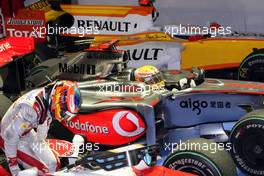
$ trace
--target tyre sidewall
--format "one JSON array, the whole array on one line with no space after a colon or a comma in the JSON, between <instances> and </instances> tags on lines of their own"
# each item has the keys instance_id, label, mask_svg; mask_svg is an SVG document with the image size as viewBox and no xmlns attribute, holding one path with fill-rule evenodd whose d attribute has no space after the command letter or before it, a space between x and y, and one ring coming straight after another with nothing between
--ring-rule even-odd
<instances>
[{"instance_id":1,"label":"tyre sidewall","mask_svg":"<svg viewBox=\"0 0 264 176\"><path fill-rule=\"evenodd\" d=\"M250 80L251 75L250 74L250 73L254 67L255 65L260 64L264 65L264 52L255 52L257 53L253 53L246 57L242 62L239 68L238 73L238 79L241 80Z\"/></svg>"},{"instance_id":2,"label":"tyre sidewall","mask_svg":"<svg viewBox=\"0 0 264 176\"><path fill-rule=\"evenodd\" d=\"M168 168L175 170L181 170L181 168L183 168L187 166L201 171L207 175L210 176L210 175L217 176L222 176L222 174L216 164L214 163L204 155L197 152L185 151L187 152L177 152L172 154L165 160L163 165Z\"/></svg>"},{"instance_id":3,"label":"tyre sidewall","mask_svg":"<svg viewBox=\"0 0 264 176\"><path fill-rule=\"evenodd\" d=\"M264 168L261 170L257 170L247 162L245 158L242 154L242 145L246 145L247 144L242 144L243 142L243 138L245 139L247 136L249 130L255 130L253 129L259 130L263 130L263 135L264 133L264 119L259 117L250 117L252 118L247 118L242 120L235 125L230 135L230 142L232 143L232 147L231 154L238 168L250 175L264 175Z\"/></svg>"}]
</instances>

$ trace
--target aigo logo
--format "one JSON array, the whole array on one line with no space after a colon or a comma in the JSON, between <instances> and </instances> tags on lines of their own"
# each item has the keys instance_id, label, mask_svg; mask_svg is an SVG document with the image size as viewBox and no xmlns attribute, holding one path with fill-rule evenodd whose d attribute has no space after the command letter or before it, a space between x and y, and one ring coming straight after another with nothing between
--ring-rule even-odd
<instances>
[{"instance_id":1,"label":"aigo logo","mask_svg":"<svg viewBox=\"0 0 264 176\"><path fill-rule=\"evenodd\" d=\"M188 100L184 100L180 102L180 107L183 108L189 108L193 110L191 111L196 111L196 115L200 115L202 111L202 109L204 109L208 107L208 102L204 101L197 100L193 101L190 97Z\"/></svg>"},{"instance_id":2,"label":"aigo logo","mask_svg":"<svg viewBox=\"0 0 264 176\"><path fill-rule=\"evenodd\" d=\"M128 111L120 111L115 114L112 121L114 129L118 134L124 137L134 137L144 132L145 130L145 125L142 120L141 120L136 116L132 113Z\"/></svg>"}]
</instances>

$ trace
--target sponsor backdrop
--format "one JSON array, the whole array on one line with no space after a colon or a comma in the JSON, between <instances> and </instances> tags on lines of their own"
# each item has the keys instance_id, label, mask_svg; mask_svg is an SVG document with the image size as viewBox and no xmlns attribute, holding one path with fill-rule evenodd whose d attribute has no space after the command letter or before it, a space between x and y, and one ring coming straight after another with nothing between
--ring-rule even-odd
<instances>
[{"instance_id":1,"label":"sponsor backdrop","mask_svg":"<svg viewBox=\"0 0 264 176\"><path fill-rule=\"evenodd\" d=\"M180 0L156 0L155 5L160 13L158 20L156 21L156 25L164 25L181 23L182 24L194 24L203 26L207 26L207 23L212 22L217 22L225 26L231 26L235 30L243 32L259 32L264 33L264 22L262 17L264 16L264 0L220 0ZM78 0L79 4L114 4L119 5L123 4L128 5L137 5L137 0L130 1L128 0L89 0L89 2L86 0Z\"/></svg>"},{"instance_id":2,"label":"sponsor backdrop","mask_svg":"<svg viewBox=\"0 0 264 176\"><path fill-rule=\"evenodd\" d=\"M146 64L153 65L157 66L157 68L162 69L180 69L181 51L182 48L180 44L175 43L171 42L142 42L144 43L139 43L134 45L130 45L120 46L117 48L124 50L128 50L128 54L130 55L130 61L128 62L128 66L130 67L134 67L136 68Z\"/></svg>"}]
</instances>

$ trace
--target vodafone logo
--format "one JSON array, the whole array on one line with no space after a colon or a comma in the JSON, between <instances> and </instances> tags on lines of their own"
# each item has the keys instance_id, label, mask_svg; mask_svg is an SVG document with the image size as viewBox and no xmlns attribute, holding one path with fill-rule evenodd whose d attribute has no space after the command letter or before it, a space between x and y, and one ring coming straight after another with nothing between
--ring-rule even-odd
<instances>
[{"instance_id":1,"label":"vodafone logo","mask_svg":"<svg viewBox=\"0 0 264 176\"><path fill-rule=\"evenodd\" d=\"M138 135L144 132L145 128L140 125L140 123L139 118L135 116L135 115L128 111L120 111L115 114L112 121L115 131L120 135L126 137L133 137Z\"/></svg>"}]
</instances>

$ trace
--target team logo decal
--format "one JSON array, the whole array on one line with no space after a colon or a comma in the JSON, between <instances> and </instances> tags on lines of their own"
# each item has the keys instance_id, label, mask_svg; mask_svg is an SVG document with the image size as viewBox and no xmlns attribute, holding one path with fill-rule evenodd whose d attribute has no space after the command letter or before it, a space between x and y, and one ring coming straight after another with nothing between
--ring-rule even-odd
<instances>
[{"instance_id":1,"label":"team logo decal","mask_svg":"<svg viewBox=\"0 0 264 176\"><path fill-rule=\"evenodd\" d=\"M145 128L143 127L142 126L139 121L139 118L135 116L135 115L128 111L121 111L119 112L118 112L114 115L112 123L113 123L114 130L120 135L126 137L133 137L138 135L144 132Z\"/></svg>"},{"instance_id":2,"label":"team logo decal","mask_svg":"<svg viewBox=\"0 0 264 176\"><path fill-rule=\"evenodd\" d=\"M11 48L11 47L10 43L7 42L5 43L0 44L0 52L3 52Z\"/></svg>"}]
</instances>

